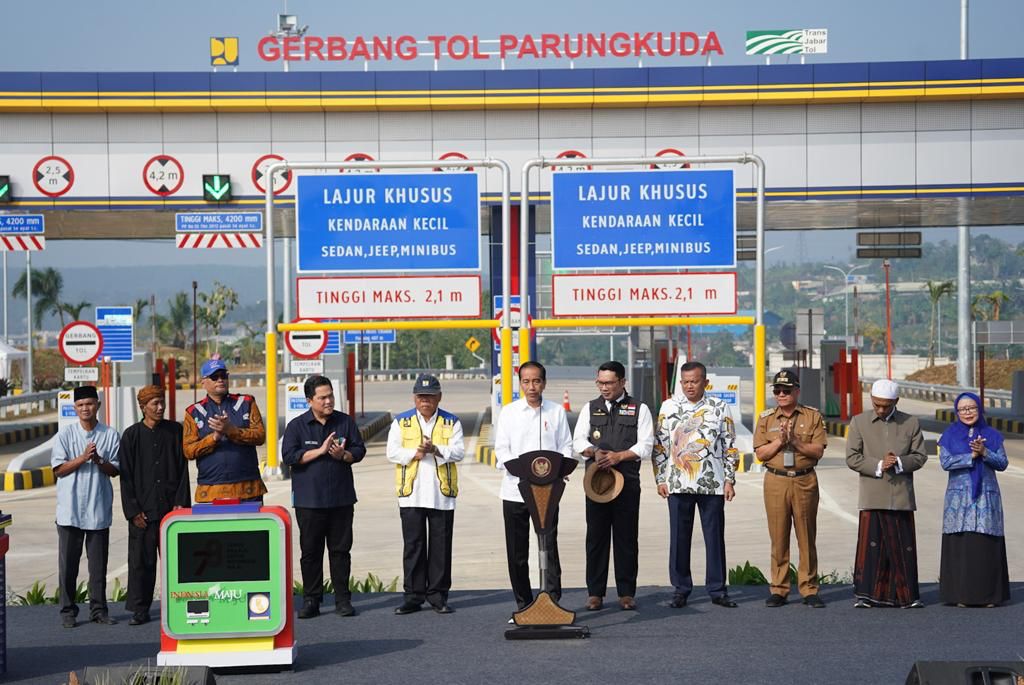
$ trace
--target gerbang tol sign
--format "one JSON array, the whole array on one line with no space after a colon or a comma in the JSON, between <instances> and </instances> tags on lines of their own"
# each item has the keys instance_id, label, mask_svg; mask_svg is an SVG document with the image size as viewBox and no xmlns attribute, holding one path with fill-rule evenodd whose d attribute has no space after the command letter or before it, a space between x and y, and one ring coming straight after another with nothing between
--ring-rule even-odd
<instances>
[{"instance_id":1,"label":"gerbang tol sign","mask_svg":"<svg viewBox=\"0 0 1024 685\"><path fill-rule=\"evenodd\" d=\"M421 38L409 35L393 36L358 36L351 38L340 36L264 36L257 44L257 54L263 61L318 61L325 62L414 60L421 57L448 58L455 60L526 59L630 58L723 55L724 51L715 31L702 35L692 32L660 32L573 33L545 33L538 35L501 34L497 39L485 39L475 35L431 35Z\"/></svg>"}]
</instances>

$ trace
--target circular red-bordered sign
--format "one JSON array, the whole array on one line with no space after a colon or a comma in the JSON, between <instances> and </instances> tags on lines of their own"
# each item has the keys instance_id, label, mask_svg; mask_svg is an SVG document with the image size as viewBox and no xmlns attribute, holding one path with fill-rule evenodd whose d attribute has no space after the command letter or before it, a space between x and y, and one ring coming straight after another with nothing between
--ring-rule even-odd
<instances>
[{"instance_id":1,"label":"circular red-bordered sign","mask_svg":"<svg viewBox=\"0 0 1024 685\"><path fill-rule=\"evenodd\" d=\"M371 162L376 160L373 157L365 153L357 152L347 156L344 161L349 162ZM343 173L347 172L352 173L373 173L380 172L379 168L375 169L339 169L339 173Z\"/></svg>"},{"instance_id":2,"label":"circular red-bordered sign","mask_svg":"<svg viewBox=\"0 0 1024 685\"><path fill-rule=\"evenodd\" d=\"M586 159L586 155L576 150L567 150L560 153L556 157L559 159ZM562 171L570 168L566 166L557 166L552 168L556 171ZM587 170L592 170L592 165L581 165Z\"/></svg>"},{"instance_id":3,"label":"circular red-bordered sign","mask_svg":"<svg viewBox=\"0 0 1024 685\"><path fill-rule=\"evenodd\" d=\"M512 327L514 331L522 327L522 323L521 319L522 315L521 305L515 303L511 308L510 312L512 320ZM501 327L491 329L491 336L493 341L496 345L500 345L501 341ZM518 339L518 334L513 333L513 350L517 352L519 348ZM503 316L503 309L497 309L494 317L500 324ZM527 322L532 323L532 315L527 314ZM518 316L519 320L519 326L515 325L515 320ZM536 333L531 326L531 337Z\"/></svg>"},{"instance_id":4,"label":"circular red-bordered sign","mask_svg":"<svg viewBox=\"0 0 1024 685\"><path fill-rule=\"evenodd\" d=\"M321 330L319 331L287 331L285 337L285 344L289 351L296 357L307 359L318 357L326 347L328 339L327 331ZM319 323L312 319L296 319L292 323Z\"/></svg>"},{"instance_id":5,"label":"circular red-bordered sign","mask_svg":"<svg viewBox=\"0 0 1024 685\"><path fill-rule=\"evenodd\" d=\"M34 167L32 173L32 180L34 185L39 192L50 197L58 197L67 193L74 184L75 176L73 168L67 160L55 155L50 155L39 160ZM50 162L54 163L48 166Z\"/></svg>"},{"instance_id":6,"label":"circular red-bordered sign","mask_svg":"<svg viewBox=\"0 0 1024 685\"><path fill-rule=\"evenodd\" d=\"M267 166L264 162L285 161L282 156L275 154L266 154L256 160L252 167L251 174L251 178L254 185L261 194L266 194L266 186L262 183L265 175L262 167ZM293 178L293 174L291 169L285 169L283 178L285 182L278 188L276 182L273 192L275 196L280 195L286 191L291 185Z\"/></svg>"},{"instance_id":7,"label":"circular red-bordered sign","mask_svg":"<svg viewBox=\"0 0 1024 685\"><path fill-rule=\"evenodd\" d=\"M185 174L182 166L176 158L165 154L159 154L148 160L144 166L142 172L143 182L149 191L159 196L171 196L183 186Z\"/></svg>"},{"instance_id":8,"label":"circular red-bordered sign","mask_svg":"<svg viewBox=\"0 0 1024 685\"><path fill-rule=\"evenodd\" d=\"M689 162L680 164L677 162L672 162L660 167L658 164L651 164L649 169L675 169L680 168L685 169L692 168ZM685 157L685 154L679 150L672 148L667 148L658 152L655 156L660 157Z\"/></svg>"},{"instance_id":9,"label":"circular red-bordered sign","mask_svg":"<svg viewBox=\"0 0 1024 685\"><path fill-rule=\"evenodd\" d=\"M61 331L58 338L58 348L61 355L70 363L80 365L86 365L91 363L99 357L103 344L103 338L101 333L95 325L86 321L74 321L67 324Z\"/></svg>"},{"instance_id":10,"label":"circular red-bordered sign","mask_svg":"<svg viewBox=\"0 0 1024 685\"><path fill-rule=\"evenodd\" d=\"M449 152L438 157L439 161L458 160L468 160L468 157L462 153L458 152ZM471 172L475 169L471 166L466 167L435 167L434 172Z\"/></svg>"}]
</instances>

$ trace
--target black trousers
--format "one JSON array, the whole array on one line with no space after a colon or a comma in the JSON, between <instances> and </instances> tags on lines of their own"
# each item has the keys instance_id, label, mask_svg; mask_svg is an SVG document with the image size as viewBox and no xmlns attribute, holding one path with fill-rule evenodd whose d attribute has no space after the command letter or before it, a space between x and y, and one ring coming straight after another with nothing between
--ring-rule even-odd
<instances>
[{"instance_id":1,"label":"black trousers","mask_svg":"<svg viewBox=\"0 0 1024 685\"><path fill-rule=\"evenodd\" d=\"M446 604L451 584L451 568L454 510L442 510L419 507L400 507L400 513L404 545L403 558L405 600L421 603L426 600L435 605Z\"/></svg>"},{"instance_id":2,"label":"black trousers","mask_svg":"<svg viewBox=\"0 0 1024 685\"><path fill-rule=\"evenodd\" d=\"M107 564L109 544L109 529L87 530L70 526L62 526L58 524L58 549L60 613L77 616L79 611L75 598L81 556L84 545L88 560L88 588L90 608L90 619L107 614L106 586Z\"/></svg>"},{"instance_id":3,"label":"black trousers","mask_svg":"<svg viewBox=\"0 0 1024 685\"><path fill-rule=\"evenodd\" d=\"M521 609L533 601L533 596L528 559L530 549L529 545L532 523L528 508L524 503L503 500L503 513L508 567L511 584L517 606ZM561 573L557 542L557 532L558 512L556 508L552 530L544 536L543 542L548 551L548 566L545 573L545 587L554 600L558 601L561 596Z\"/></svg>"},{"instance_id":4,"label":"black trousers","mask_svg":"<svg viewBox=\"0 0 1024 685\"><path fill-rule=\"evenodd\" d=\"M706 589L711 598L726 595L726 566L724 532L725 523L724 510L724 495L671 494L668 499L670 515L670 579L677 594L688 596L693 587L690 559L695 505L699 510L706 551Z\"/></svg>"},{"instance_id":5,"label":"black trousers","mask_svg":"<svg viewBox=\"0 0 1024 685\"><path fill-rule=\"evenodd\" d=\"M599 503L586 499L586 579L588 595L604 597L607 589L610 548L614 548L614 561L616 590L619 597L635 596L638 570L638 531L640 496L641 492L639 481L626 479L622 492L611 502Z\"/></svg>"},{"instance_id":6,"label":"black trousers","mask_svg":"<svg viewBox=\"0 0 1024 685\"><path fill-rule=\"evenodd\" d=\"M159 534L159 522L149 522L143 530L128 521L128 582L125 609L133 614L148 614L152 604L157 573Z\"/></svg>"},{"instance_id":7,"label":"black trousers","mask_svg":"<svg viewBox=\"0 0 1024 685\"><path fill-rule=\"evenodd\" d=\"M300 566L303 582L304 598L320 602L323 594L323 561L325 542L327 548L331 580L334 586L336 602L351 599L349 580L351 569L352 526L354 507L351 505L331 508L315 508L295 507L300 537Z\"/></svg>"}]
</instances>

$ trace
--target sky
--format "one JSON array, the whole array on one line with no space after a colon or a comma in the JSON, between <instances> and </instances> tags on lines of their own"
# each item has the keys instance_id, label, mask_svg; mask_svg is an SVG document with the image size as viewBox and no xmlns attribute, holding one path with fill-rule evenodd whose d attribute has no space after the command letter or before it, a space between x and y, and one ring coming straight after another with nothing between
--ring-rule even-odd
<instances>
[{"instance_id":1,"label":"sky","mask_svg":"<svg viewBox=\"0 0 1024 685\"><path fill-rule=\"evenodd\" d=\"M829 54L807 56L808 63L958 59L960 50L960 1L956 0L863 0L856 2L719 0L699 3L682 0L642 0L596 3L591 0L523 0L512 5L472 0L361 2L314 0L181 0L171 3L112 0L52 0L48 2L8 2L3 5L6 31L0 49L4 71L208 71L210 36L239 36L242 71L277 71L282 65L259 60L255 43L275 27L278 13L295 14L311 35L411 35L423 39L432 34L458 34L494 38L501 34L660 31L716 32L726 54L714 57L714 65L763 63L763 58L745 56L743 44L747 29L828 28ZM34 266L112 266L123 262L205 268L223 260L222 250L177 251L171 245L122 241L52 241L33 260ZM1024 0L977 0L970 5L970 58L1023 57L1019 32L1024 23ZM840 262L850 259L855 232L769 233L768 244L786 247L769 255L769 262L794 260L794 255L821 260L831 254ZM234 251L233 264L258 268L264 263L261 250ZM292 70L362 69L362 64L294 63ZM700 57L646 60L644 66L701 65ZM1024 228L987 229L1016 244L1024 240ZM430 60L421 60L376 68L430 69ZM925 233L926 239L951 239L945 230ZM447 62L441 68L477 68L477 64ZM580 63L576 66L623 66L622 62ZM526 60L514 66L532 68L545 65ZM11 257L12 268L23 263L22 256Z\"/></svg>"}]
</instances>

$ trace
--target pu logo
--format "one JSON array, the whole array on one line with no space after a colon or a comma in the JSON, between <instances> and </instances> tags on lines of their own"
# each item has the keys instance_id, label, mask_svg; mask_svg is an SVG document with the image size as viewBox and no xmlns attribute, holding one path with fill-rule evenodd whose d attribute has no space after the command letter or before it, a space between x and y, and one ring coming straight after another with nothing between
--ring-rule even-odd
<instances>
[{"instance_id":1,"label":"pu logo","mask_svg":"<svg viewBox=\"0 0 1024 685\"><path fill-rule=\"evenodd\" d=\"M238 43L238 37L210 37L210 57L212 66L236 66L239 64Z\"/></svg>"}]
</instances>

